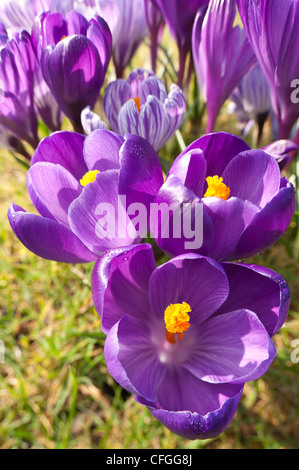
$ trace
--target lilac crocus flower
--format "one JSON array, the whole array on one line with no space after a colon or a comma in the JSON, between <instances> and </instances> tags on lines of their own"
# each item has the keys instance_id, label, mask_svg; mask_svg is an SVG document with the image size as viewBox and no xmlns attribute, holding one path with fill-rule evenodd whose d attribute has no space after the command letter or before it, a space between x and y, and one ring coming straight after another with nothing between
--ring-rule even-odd
<instances>
[{"instance_id":1,"label":"lilac crocus flower","mask_svg":"<svg viewBox=\"0 0 299 470\"><path fill-rule=\"evenodd\" d=\"M148 31L144 6L144 0L136 0L132 1L124 0L96 0L98 14L106 20L112 33L113 43L113 60L117 78L122 78L124 70L131 60L141 43L148 35Z\"/></svg>"},{"instance_id":2,"label":"lilac crocus flower","mask_svg":"<svg viewBox=\"0 0 299 470\"><path fill-rule=\"evenodd\" d=\"M161 8L162 14L172 36L175 40L177 44L179 53L179 61L178 84L180 87L184 87L184 75L186 62L189 52L191 56L192 45L191 43L192 35L192 28L197 12L201 9L204 13L209 2L209 0L190 0L187 2L184 0L156 0L157 5ZM192 68L193 66L192 56L189 63Z\"/></svg>"},{"instance_id":3,"label":"lilac crocus flower","mask_svg":"<svg viewBox=\"0 0 299 470\"><path fill-rule=\"evenodd\" d=\"M141 69L137 69L131 72L127 80L119 79L109 84L105 91L103 103L106 116L113 131L123 135L127 133L135 134L141 136L150 142L157 152L160 150L172 136L181 125L185 114L186 107L184 95L181 89L177 85L172 84L168 96L165 87L162 81L155 76L153 72L148 71Z\"/></svg>"},{"instance_id":4,"label":"lilac crocus flower","mask_svg":"<svg viewBox=\"0 0 299 470\"><path fill-rule=\"evenodd\" d=\"M43 76L57 102L64 113L73 123L76 129L81 130L81 112L87 106L93 108L98 98L112 53L112 40L110 31L106 22L98 16L89 21L77 12L72 11L64 18L61 14L44 13L36 20L32 35L34 45L35 45L38 57L40 57Z\"/></svg>"},{"instance_id":5,"label":"lilac crocus flower","mask_svg":"<svg viewBox=\"0 0 299 470\"><path fill-rule=\"evenodd\" d=\"M277 118L279 126L279 139L289 139L292 127L299 116L299 107L296 102L292 102L291 96L293 89L291 83L299 78L299 62L293 58L297 56L298 49L299 0L257 0L253 1L243 0L237 0L237 4L241 18L247 33L249 41L267 78L270 90L273 110Z\"/></svg>"},{"instance_id":6,"label":"lilac crocus flower","mask_svg":"<svg viewBox=\"0 0 299 470\"><path fill-rule=\"evenodd\" d=\"M241 138L221 132L203 136L194 142L174 161L167 178L160 190L155 201L158 205L164 203L169 207L173 204L189 204L192 209L190 217L195 231L203 229L203 244L192 249L186 242L192 241L199 245L199 239L181 233L181 238L177 237L173 224L176 219L172 212L166 213L164 222L152 224L151 230L160 248L171 255L177 255L188 252L194 251L220 261L239 260L258 253L274 244L285 232L295 211L295 191L293 185L285 177L281 178L279 166L274 157L262 150L252 150ZM203 208L202 222L196 211L197 206ZM170 228L169 238L166 238L164 226L165 222Z\"/></svg>"},{"instance_id":7,"label":"lilac crocus flower","mask_svg":"<svg viewBox=\"0 0 299 470\"><path fill-rule=\"evenodd\" d=\"M106 252L95 265L92 276L92 291L95 308L100 316L102 330L107 335L104 352L108 370L115 380L124 388L135 395L136 400L147 407L152 414L173 432L189 439L203 439L218 436L227 426L235 414L245 383L256 379L266 372L277 352L271 338L279 329L287 317L290 299L290 291L284 279L276 273L266 268L250 265L227 263L220 264L213 260L193 253L179 256L156 268L152 247L146 243L134 247Z\"/></svg>"},{"instance_id":8,"label":"lilac crocus flower","mask_svg":"<svg viewBox=\"0 0 299 470\"><path fill-rule=\"evenodd\" d=\"M229 97L242 78L249 70L252 65L256 62L256 58L251 48L246 36L246 32L238 26L234 26L236 14L236 5L235 0L210 0L208 8L203 20L201 15L198 15L194 23L193 32L192 43L194 62L199 84L207 107L208 120L206 128L206 133L212 132L214 128L218 114L223 104Z\"/></svg>"},{"instance_id":9,"label":"lilac crocus flower","mask_svg":"<svg viewBox=\"0 0 299 470\"><path fill-rule=\"evenodd\" d=\"M1 89L0 110L0 125L19 140L26 140L31 146L35 148L39 141L37 133L38 120L37 119L34 101L34 75L36 59L29 32L23 31L18 33L3 46L0 51L0 84Z\"/></svg>"},{"instance_id":10,"label":"lilac crocus flower","mask_svg":"<svg viewBox=\"0 0 299 470\"><path fill-rule=\"evenodd\" d=\"M262 69L258 63L243 77L243 78L230 97L231 104L230 108L230 112L236 113L238 119L245 127L243 133L245 136L251 123L259 125L258 126L257 146L259 144L262 137L264 125L271 112L271 103L268 83Z\"/></svg>"},{"instance_id":11,"label":"lilac crocus flower","mask_svg":"<svg viewBox=\"0 0 299 470\"><path fill-rule=\"evenodd\" d=\"M135 229L127 207L138 202L148 209L163 181L163 176L158 157L151 146L142 138L135 136L122 137L107 130L96 130L88 137L72 132L62 131L54 133L41 141L32 159L31 166L27 174L27 189L33 205L40 215L30 213L13 203L8 212L9 221L16 236L28 249L42 258L69 263L88 262L93 261L104 251L113 247L126 246L140 241L140 232Z\"/></svg>"}]
</instances>

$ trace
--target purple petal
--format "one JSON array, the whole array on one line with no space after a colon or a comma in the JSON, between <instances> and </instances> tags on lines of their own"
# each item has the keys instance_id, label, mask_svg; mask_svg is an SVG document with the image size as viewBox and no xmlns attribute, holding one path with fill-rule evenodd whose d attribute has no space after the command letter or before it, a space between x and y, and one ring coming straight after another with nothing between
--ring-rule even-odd
<instances>
[{"instance_id":1,"label":"purple petal","mask_svg":"<svg viewBox=\"0 0 299 470\"><path fill-rule=\"evenodd\" d=\"M81 263L94 261L97 257L87 249L77 237L66 227L53 220L41 217L35 214L28 213L18 206L13 204L8 211L8 218L13 231L17 237L24 245L28 249L35 254L45 259L68 263Z\"/></svg>"},{"instance_id":2,"label":"purple petal","mask_svg":"<svg viewBox=\"0 0 299 470\"><path fill-rule=\"evenodd\" d=\"M113 327L110 331L106 340L108 344L105 348L105 358L109 372L113 375L115 369L110 366L111 359L116 356L129 381L137 392L143 396L146 400L155 401L157 398L157 391L165 373L165 365L159 360L155 346L151 340L150 334L150 330L145 327L143 322L125 314L117 324L117 330ZM114 335L117 335L117 348L114 354L111 349L110 342ZM115 378L118 381L119 372ZM116 339L113 340L115 348ZM106 353L108 348L109 354Z\"/></svg>"},{"instance_id":3,"label":"purple petal","mask_svg":"<svg viewBox=\"0 0 299 470\"><path fill-rule=\"evenodd\" d=\"M207 162L201 149L196 148L184 154L184 158L178 158L174 163L169 171L169 175L175 175L185 186L193 191L198 197L202 197L204 189L207 167Z\"/></svg>"},{"instance_id":4,"label":"purple petal","mask_svg":"<svg viewBox=\"0 0 299 470\"><path fill-rule=\"evenodd\" d=\"M275 347L264 327L255 314L248 310L238 310L233 312L211 317L204 322L200 326L196 325L197 332L196 337L197 341L194 345L189 359L184 364L185 369L186 368L200 379L210 383L221 383L225 382L236 383L243 383L247 381L255 380L265 373L276 354Z\"/></svg>"},{"instance_id":5,"label":"purple petal","mask_svg":"<svg viewBox=\"0 0 299 470\"><path fill-rule=\"evenodd\" d=\"M97 311L101 318L101 328L106 335L110 329L125 313L141 319L150 311L148 296L148 290L149 280L152 273L156 266L151 246L147 244L143 244L130 247L108 251L102 256L95 266L92 275L92 291L94 304Z\"/></svg>"},{"instance_id":6,"label":"purple petal","mask_svg":"<svg viewBox=\"0 0 299 470\"><path fill-rule=\"evenodd\" d=\"M210 176L221 175L228 164L235 156L242 152L251 150L249 146L239 137L223 132L208 134L198 139L188 146L183 153L179 156L175 162L191 150L196 149L201 149L207 161L207 175Z\"/></svg>"},{"instance_id":7,"label":"purple petal","mask_svg":"<svg viewBox=\"0 0 299 470\"><path fill-rule=\"evenodd\" d=\"M128 82L122 79L118 79L108 84L104 94L103 103L105 113L110 125L112 130L119 133L118 118L119 112L124 103L126 103L131 97L131 88Z\"/></svg>"},{"instance_id":8,"label":"purple petal","mask_svg":"<svg viewBox=\"0 0 299 470\"><path fill-rule=\"evenodd\" d=\"M251 222L242 235L231 259L241 259L258 253L268 248L278 241L278 240L288 228L296 208L295 193L294 187L289 182L287 185L278 191L278 192L264 208L254 216Z\"/></svg>"},{"instance_id":9,"label":"purple petal","mask_svg":"<svg viewBox=\"0 0 299 470\"><path fill-rule=\"evenodd\" d=\"M213 223L214 233L213 242L208 253L208 255L219 261L223 261L228 259L234 251L245 228L257 212L259 209L248 201L242 201L241 199L233 197L226 200L214 197L202 198L202 200Z\"/></svg>"},{"instance_id":10,"label":"purple petal","mask_svg":"<svg viewBox=\"0 0 299 470\"><path fill-rule=\"evenodd\" d=\"M278 164L273 157L260 150L253 150L239 154L226 167L222 175L224 182L230 189L230 196L239 198L243 200L248 200L259 207L264 207L278 191L280 186L280 172Z\"/></svg>"},{"instance_id":11,"label":"purple petal","mask_svg":"<svg viewBox=\"0 0 299 470\"><path fill-rule=\"evenodd\" d=\"M217 312L217 314L225 313L236 310L244 309L254 311L266 329L270 337L274 335L280 328L286 319L290 302L290 291L284 278L275 272L267 268L251 265L246 265L230 263L223 263L222 265L227 275L229 283L229 296Z\"/></svg>"},{"instance_id":12,"label":"purple petal","mask_svg":"<svg viewBox=\"0 0 299 470\"><path fill-rule=\"evenodd\" d=\"M136 397L137 401L147 407L151 413L169 429L173 432L187 439L203 439L214 438L221 434L229 424L235 413L243 391L243 387L225 384L208 384L197 379L185 370L184 375L179 377L173 382L169 382L169 387L165 391L164 400L173 397L173 392L176 390L175 385L180 386L179 391L183 388L181 396L186 397L184 405L182 409L171 410L167 402L164 409L160 406L147 401L143 398L139 396ZM195 397L198 398L193 410L188 402L189 397L195 401ZM163 384L167 384L166 379ZM204 405L200 405L203 401Z\"/></svg>"},{"instance_id":13,"label":"purple petal","mask_svg":"<svg viewBox=\"0 0 299 470\"><path fill-rule=\"evenodd\" d=\"M119 174L117 170L108 170L97 174L95 182L87 184L78 198L73 201L69 208L69 223L72 230L85 245L93 252L100 254L108 249L131 245L139 238L130 225L130 220L118 192Z\"/></svg>"},{"instance_id":14,"label":"purple petal","mask_svg":"<svg viewBox=\"0 0 299 470\"><path fill-rule=\"evenodd\" d=\"M121 146L124 142L123 138L113 132L104 129L102 130L97 130L91 133L86 139L84 146L84 158L89 171L93 170L104 171L111 169L119 169L120 166L119 161L119 154Z\"/></svg>"},{"instance_id":15,"label":"purple petal","mask_svg":"<svg viewBox=\"0 0 299 470\"><path fill-rule=\"evenodd\" d=\"M125 141L120 150L120 163L119 190L120 194L126 195L128 205L138 202L143 204L145 208L149 209L150 205L153 201L163 183L163 174L159 159L152 146L145 140L139 136L129 135L125 135Z\"/></svg>"},{"instance_id":16,"label":"purple petal","mask_svg":"<svg viewBox=\"0 0 299 470\"><path fill-rule=\"evenodd\" d=\"M51 134L49 137L43 139L37 148L31 160L31 165L32 165L38 162L45 162L59 164L67 170L79 181L88 170L83 157L83 147L85 139L85 136L74 132L62 131Z\"/></svg>"},{"instance_id":17,"label":"purple petal","mask_svg":"<svg viewBox=\"0 0 299 470\"><path fill-rule=\"evenodd\" d=\"M79 183L71 174L71 173L61 166L52 163L38 162L31 167L28 173L30 177L30 182L37 194L43 204L56 220L64 225L68 226L68 209L73 200L81 194L82 188Z\"/></svg>"}]
</instances>

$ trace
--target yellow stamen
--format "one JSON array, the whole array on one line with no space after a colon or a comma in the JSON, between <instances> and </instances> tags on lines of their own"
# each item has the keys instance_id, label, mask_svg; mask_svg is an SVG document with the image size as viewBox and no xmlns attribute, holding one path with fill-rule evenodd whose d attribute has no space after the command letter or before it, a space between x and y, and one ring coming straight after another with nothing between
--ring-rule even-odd
<instances>
[{"instance_id":1,"label":"yellow stamen","mask_svg":"<svg viewBox=\"0 0 299 470\"><path fill-rule=\"evenodd\" d=\"M184 336L183 332L187 331L190 326L189 321L191 317L187 314L191 312L191 308L189 304L185 302L181 304L170 304L166 309L164 315L164 319L166 326L166 339L172 344L176 343L176 339L181 340Z\"/></svg>"},{"instance_id":2,"label":"yellow stamen","mask_svg":"<svg viewBox=\"0 0 299 470\"><path fill-rule=\"evenodd\" d=\"M230 192L230 188L226 186L223 182L223 178L216 175L212 177L207 177L206 180L208 184L208 188L204 196L205 197L218 197L224 199L222 200L226 200L229 198Z\"/></svg>"},{"instance_id":3,"label":"yellow stamen","mask_svg":"<svg viewBox=\"0 0 299 470\"><path fill-rule=\"evenodd\" d=\"M141 107L141 105L140 98L138 97L135 98L131 98L129 99L133 99L134 103L135 102L137 109L140 115Z\"/></svg>"},{"instance_id":4,"label":"yellow stamen","mask_svg":"<svg viewBox=\"0 0 299 470\"><path fill-rule=\"evenodd\" d=\"M86 173L80 181L80 183L82 186L86 186L86 185L95 181L96 177L96 176L99 172L98 170L94 170Z\"/></svg>"}]
</instances>

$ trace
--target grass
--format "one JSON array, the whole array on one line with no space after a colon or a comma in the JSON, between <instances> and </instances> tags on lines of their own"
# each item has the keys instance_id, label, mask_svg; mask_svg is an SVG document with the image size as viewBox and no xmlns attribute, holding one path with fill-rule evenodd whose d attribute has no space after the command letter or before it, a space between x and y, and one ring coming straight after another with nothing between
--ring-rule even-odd
<instances>
[{"instance_id":1,"label":"grass","mask_svg":"<svg viewBox=\"0 0 299 470\"><path fill-rule=\"evenodd\" d=\"M26 171L6 152L2 151L0 157L1 186L0 203L1 216L0 225L0 338L5 344L5 363L0 364L0 449L75 449L219 449L223 448L244 449L293 449L299 447L299 364L291 362L292 340L299 338L299 263L291 253L297 231L295 218L285 236L274 247L248 261L267 266L284 275L292 290L292 299L289 316L284 326L274 338L278 353L268 372L259 380L246 384L236 415L226 430L217 439L188 441L168 431L111 378L107 371L103 351L105 337L101 331L100 322L93 306L90 285L90 278L93 265L66 265L40 259L23 247L11 231L6 215L9 205L14 202L29 211L33 211L26 189ZM226 130L237 133L234 121L230 120L224 110L219 117L218 130ZM193 130L187 126L183 132L187 143L197 137L202 130L198 127ZM172 139L168 145L164 157L179 153L176 140Z\"/></svg>"}]
</instances>

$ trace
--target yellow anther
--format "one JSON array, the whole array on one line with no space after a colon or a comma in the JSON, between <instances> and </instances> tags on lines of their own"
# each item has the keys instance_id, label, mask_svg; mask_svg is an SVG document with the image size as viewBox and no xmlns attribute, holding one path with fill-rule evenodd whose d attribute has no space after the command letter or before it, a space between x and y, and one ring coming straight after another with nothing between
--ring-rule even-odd
<instances>
[{"instance_id":1,"label":"yellow anther","mask_svg":"<svg viewBox=\"0 0 299 470\"><path fill-rule=\"evenodd\" d=\"M212 177L207 177L206 179L208 186L207 190L204 196L205 197L218 197L224 199L222 200L226 200L229 198L230 192L230 188L226 186L223 182L223 178L216 175Z\"/></svg>"},{"instance_id":2,"label":"yellow anther","mask_svg":"<svg viewBox=\"0 0 299 470\"><path fill-rule=\"evenodd\" d=\"M189 304L185 302L181 304L170 304L166 309L164 315L164 319L166 327L166 338L170 343L174 344L178 338L180 341L184 335L183 333L189 329L190 325L190 316L187 314L191 312L191 308Z\"/></svg>"},{"instance_id":3,"label":"yellow anther","mask_svg":"<svg viewBox=\"0 0 299 470\"><path fill-rule=\"evenodd\" d=\"M99 172L98 170L94 170L86 173L80 181L80 183L82 186L86 186L86 185L95 181L96 177L96 176Z\"/></svg>"}]
</instances>

